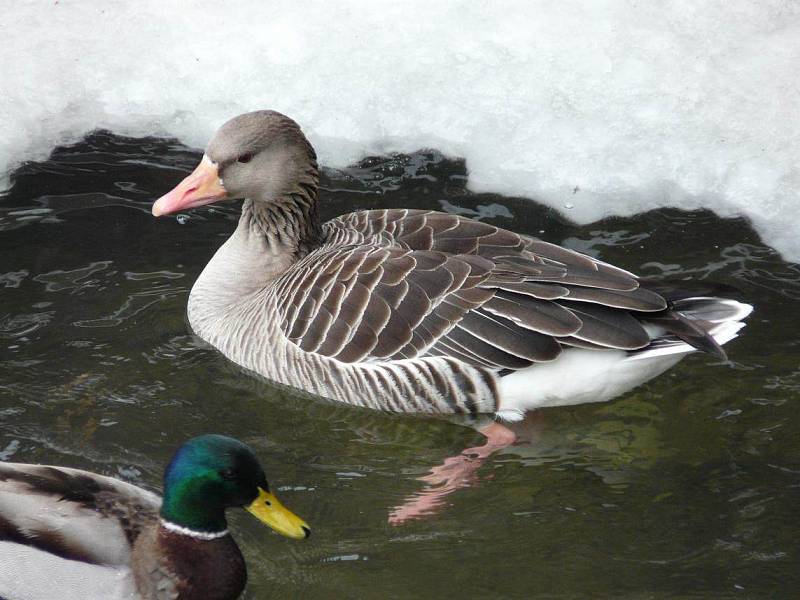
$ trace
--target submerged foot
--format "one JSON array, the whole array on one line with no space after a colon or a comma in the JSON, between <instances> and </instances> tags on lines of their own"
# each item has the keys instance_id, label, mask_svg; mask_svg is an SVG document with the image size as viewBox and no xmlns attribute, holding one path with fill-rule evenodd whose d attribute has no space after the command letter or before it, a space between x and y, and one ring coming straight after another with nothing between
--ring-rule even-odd
<instances>
[{"instance_id":1,"label":"submerged foot","mask_svg":"<svg viewBox=\"0 0 800 600\"><path fill-rule=\"evenodd\" d=\"M501 423L494 422L478 431L487 437L484 445L466 449L458 455L449 457L440 465L433 467L428 475L418 478L427 485L423 489L406 498L402 505L395 507L390 513L388 520L391 525L399 525L410 520L423 518L435 513L443 506L447 497L456 490L473 485L477 482L477 471L491 454L513 444L518 438L513 431Z\"/></svg>"}]
</instances>

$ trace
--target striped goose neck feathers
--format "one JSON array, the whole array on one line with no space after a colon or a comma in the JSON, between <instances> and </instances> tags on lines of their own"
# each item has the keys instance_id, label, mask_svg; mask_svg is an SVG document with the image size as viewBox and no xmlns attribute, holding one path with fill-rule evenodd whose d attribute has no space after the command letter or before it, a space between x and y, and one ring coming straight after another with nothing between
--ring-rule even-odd
<instances>
[{"instance_id":1,"label":"striped goose neck feathers","mask_svg":"<svg viewBox=\"0 0 800 600\"><path fill-rule=\"evenodd\" d=\"M250 231L264 240L270 253L291 253L298 261L321 243L322 231L318 213L316 180L313 184L300 184L297 190L288 194L277 200L268 201L256 200L247 200L244 205L241 219L246 223Z\"/></svg>"}]
</instances>

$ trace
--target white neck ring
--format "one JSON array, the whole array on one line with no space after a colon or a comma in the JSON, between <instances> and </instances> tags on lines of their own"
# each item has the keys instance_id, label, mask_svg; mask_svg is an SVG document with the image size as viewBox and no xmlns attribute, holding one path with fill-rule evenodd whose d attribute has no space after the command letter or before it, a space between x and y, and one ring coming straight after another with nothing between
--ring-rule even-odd
<instances>
[{"instance_id":1,"label":"white neck ring","mask_svg":"<svg viewBox=\"0 0 800 600\"><path fill-rule=\"evenodd\" d=\"M171 532L202 540L212 540L221 538L230 534L227 528L218 532L207 532L194 530L183 526L178 525L161 518L160 523L162 527Z\"/></svg>"}]
</instances>

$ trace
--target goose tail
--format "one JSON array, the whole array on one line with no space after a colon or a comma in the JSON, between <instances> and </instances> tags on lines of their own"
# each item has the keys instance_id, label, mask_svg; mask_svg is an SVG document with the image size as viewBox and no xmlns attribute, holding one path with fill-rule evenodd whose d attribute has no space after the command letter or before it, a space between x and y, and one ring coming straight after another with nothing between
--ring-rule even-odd
<instances>
[{"instance_id":1,"label":"goose tail","mask_svg":"<svg viewBox=\"0 0 800 600\"><path fill-rule=\"evenodd\" d=\"M725 298L698 296L672 301L672 311L662 316L646 319L645 323L650 327L653 340L647 347L629 353L628 360L638 360L674 354L685 354L697 350L704 351L723 360L728 359L722 346L738 336L738 332L745 326L744 320L749 316L753 309L752 305Z\"/></svg>"},{"instance_id":2,"label":"goose tail","mask_svg":"<svg viewBox=\"0 0 800 600\"><path fill-rule=\"evenodd\" d=\"M744 320L754 309L751 305L733 300L709 296L696 296L671 301L670 310L655 316L640 317L652 341L644 348L629 351L570 348L564 350L557 361L535 364L530 367L499 377L500 403L496 416L505 421L519 421L527 411L545 407L607 401L641 385L672 367L686 355L696 351L704 351L724 360L725 356L722 346L734 339L745 325Z\"/></svg>"}]
</instances>

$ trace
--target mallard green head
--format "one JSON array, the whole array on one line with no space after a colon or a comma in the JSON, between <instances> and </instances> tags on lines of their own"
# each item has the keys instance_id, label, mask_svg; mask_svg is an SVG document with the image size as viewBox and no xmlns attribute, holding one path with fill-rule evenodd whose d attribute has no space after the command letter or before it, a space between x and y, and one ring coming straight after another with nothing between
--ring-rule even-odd
<instances>
[{"instance_id":1,"label":"mallard green head","mask_svg":"<svg viewBox=\"0 0 800 600\"><path fill-rule=\"evenodd\" d=\"M310 529L305 522L282 506L275 496L271 493L263 470L252 450L245 444L233 438L213 434L193 438L179 448L165 470L163 503L160 512L162 519L168 523L201 535L224 532L227 527L225 509L232 507L242 507L282 535L298 539L306 538L310 533Z\"/></svg>"}]
</instances>

